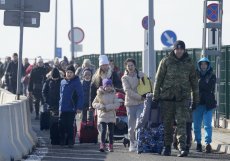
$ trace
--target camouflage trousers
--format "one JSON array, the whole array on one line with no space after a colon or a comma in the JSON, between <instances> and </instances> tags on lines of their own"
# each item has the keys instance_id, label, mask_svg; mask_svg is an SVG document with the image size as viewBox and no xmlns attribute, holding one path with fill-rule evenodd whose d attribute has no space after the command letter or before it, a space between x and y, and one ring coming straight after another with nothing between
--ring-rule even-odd
<instances>
[{"instance_id":1,"label":"camouflage trousers","mask_svg":"<svg viewBox=\"0 0 230 161\"><path fill-rule=\"evenodd\" d=\"M173 129L174 119L176 120L177 124L177 139L179 143L179 147L178 145L179 150L185 150L186 144L186 123L189 112L189 101L185 100L180 102L170 101L162 101L161 105L162 107L163 123L165 128L164 133L164 138L165 146L171 146L171 145L173 141L173 135L174 131Z\"/></svg>"}]
</instances>

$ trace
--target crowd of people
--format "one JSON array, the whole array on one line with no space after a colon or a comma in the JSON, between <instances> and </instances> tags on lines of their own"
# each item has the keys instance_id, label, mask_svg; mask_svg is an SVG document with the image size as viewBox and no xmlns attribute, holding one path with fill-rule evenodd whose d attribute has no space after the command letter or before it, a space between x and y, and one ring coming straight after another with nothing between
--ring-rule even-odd
<instances>
[{"instance_id":1,"label":"crowd of people","mask_svg":"<svg viewBox=\"0 0 230 161\"><path fill-rule=\"evenodd\" d=\"M116 91L124 92L125 96L124 104L126 107L128 119L128 134L130 142L129 151L131 152L136 151L136 144L137 140L135 128L138 120L143 110L146 95L139 95L137 89L140 79L145 75L136 66L136 61L132 58L128 58L124 63L125 69L124 73L115 65L113 60L108 60L107 55L100 55L98 69L93 65L89 59L85 59L81 66L68 61L66 57L61 63L57 57L52 62L44 63L42 57L37 57L31 65L26 57L23 61L21 85L22 89L21 93L29 97L31 104L31 113L35 108L36 120L39 120L39 110L41 106L48 107L58 113L59 117L60 139L60 145L65 145L65 135L68 135L68 143L69 147L73 147L74 143L74 129L73 124L76 113L82 113L82 121L86 120L87 110L96 110L98 119L99 131L101 135L99 151L104 152L106 147L106 134L108 125L109 139L108 151L113 152L113 137L114 125L116 121L115 115L115 111L119 106L119 101L116 97ZM186 51L185 44L183 41L176 41L170 54L164 57L160 62L157 72L154 84L152 104L159 104L162 110L162 117L164 128L164 147L163 155L170 156L172 143L178 150L178 156L183 157L188 155L191 144L192 121L194 125L195 140L197 144L196 150L202 153L201 136L201 128L203 120L205 133L205 152L211 153L212 131L212 111L216 106L215 95L215 89L216 77L212 70L210 61L206 58L200 58L196 67ZM1 87L6 89L15 94L16 94L17 84L18 54L14 53L11 58L7 56L4 63L0 62L0 69ZM174 128L176 125L176 139L177 145L173 140Z\"/></svg>"}]
</instances>

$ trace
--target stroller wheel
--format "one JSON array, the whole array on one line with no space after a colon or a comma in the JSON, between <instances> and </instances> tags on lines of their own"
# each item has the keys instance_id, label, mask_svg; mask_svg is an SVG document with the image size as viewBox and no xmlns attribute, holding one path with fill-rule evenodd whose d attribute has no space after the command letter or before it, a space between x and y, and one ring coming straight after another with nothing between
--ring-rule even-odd
<instances>
[{"instance_id":1,"label":"stroller wheel","mask_svg":"<svg viewBox=\"0 0 230 161\"><path fill-rule=\"evenodd\" d=\"M130 146L130 142L129 139L125 138L123 138L123 143L124 147L129 147Z\"/></svg>"}]
</instances>

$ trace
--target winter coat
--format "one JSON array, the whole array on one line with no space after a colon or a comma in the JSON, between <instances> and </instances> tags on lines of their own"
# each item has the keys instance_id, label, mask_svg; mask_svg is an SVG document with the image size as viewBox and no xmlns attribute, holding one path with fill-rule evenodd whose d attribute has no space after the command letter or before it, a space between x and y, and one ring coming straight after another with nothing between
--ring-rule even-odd
<instances>
[{"instance_id":1,"label":"winter coat","mask_svg":"<svg viewBox=\"0 0 230 161\"><path fill-rule=\"evenodd\" d=\"M76 110L81 110L83 107L83 102L84 98L83 97L83 91L81 83L79 77L78 78L77 76L70 80L67 80L65 79L61 81L60 92L59 110L59 111L64 112L76 112Z\"/></svg>"},{"instance_id":2,"label":"winter coat","mask_svg":"<svg viewBox=\"0 0 230 161\"><path fill-rule=\"evenodd\" d=\"M16 83L17 81L17 74L18 70L17 72L18 68L18 61L11 61L8 65L6 69L6 76L7 74L10 82L11 80L11 83Z\"/></svg>"},{"instance_id":3,"label":"winter coat","mask_svg":"<svg viewBox=\"0 0 230 161\"><path fill-rule=\"evenodd\" d=\"M98 120L99 124L100 122L111 123L109 122L115 123L116 121L116 113L115 109L117 109L118 108L120 104L115 94L115 93L114 89L112 92L106 92L101 86L97 91L97 95L92 104L93 108L97 109ZM105 107L105 110L102 110L103 107Z\"/></svg>"},{"instance_id":4,"label":"winter coat","mask_svg":"<svg viewBox=\"0 0 230 161\"><path fill-rule=\"evenodd\" d=\"M145 75L141 72L138 72L139 77L138 79L138 77L136 73L134 76L130 76L127 72L125 72L121 79L122 80L122 84L125 94L125 106L132 106L142 104L143 102L142 96L137 93L137 87L139 83L139 79Z\"/></svg>"},{"instance_id":5,"label":"winter coat","mask_svg":"<svg viewBox=\"0 0 230 161\"><path fill-rule=\"evenodd\" d=\"M43 86L42 93L43 99L45 104L46 102L50 107L54 108L58 108L59 107L60 93L60 87L62 78L61 80L61 78L57 80L50 79L46 80L46 81Z\"/></svg>"},{"instance_id":6,"label":"winter coat","mask_svg":"<svg viewBox=\"0 0 230 161\"><path fill-rule=\"evenodd\" d=\"M91 81L87 81L83 80L82 82L82 86L84 95L84 101L83 108L87 108L87 110L90 106L89 107L90 97L89 99L90 93L90 87Z\"/></svg>"},{"instance_id":7,"label":"winter coat","mask_svg":"<svg viewBox=\"0 0 230 161\"><path fill-rule=\"evenodd\" d=\"M177 58L176 57L174 52L172 51L170 54L161 60L158 68L156 76L156 80L153 95L154 93L154 99L169 101L177 101L190 100L191 98L191 91L193 100L195 103L199 103L199 93L197 79L195 68L192 60L189 56L187 52L184 53L183 57L179 59Z\"/></svg>"},{"instance_id":8,"label":"winter coat","mask_svg":"<svg viewBox=\"0 0 230 161\"><path fill-rule=\"evenodd\" d=\"M100 79L98 80L93 79L91 83L90 96L91 97L90 100L91 104L95 98L97 94L97 90L101 85L102 87L102 78L100 77L95 79ZM107 77L113 81L113 85L115 89L122 89L122 85L121 80L117 74L117 72L112 72L110 76ZM100 83L95 82L97 81Z\"/></svg>"},{"instance_id":9,"label":"winter coat","mask_svg":"<svg viewBox=\"0 0 230 161\"><path fill-rule=\"evenodd\" d=\"M207 108L207 110L212 109L216 107L215 92L216 76L213 72L213 69L211 68L209 60L204 58L199 61L198 60L197 76L198 74L199 90L200 100L199 104L201 105L205 105ZM200 67L200 63L202 60L205 61L207 61L208 65L207 71L204 73L202 73Z\"/></svg>"},{"instance_id":10,"label":"winter coat","mask_svg":"<svg viewBox=\"0 0 230 161\"><path fill-rule=\"evenodd\" d=\"M31 92L36 95L39 94L39 96L42 92L42 88L44 83L45 83L46 79L46 75L48 72L48 70L44 67L36 67L32 69L30 76L29 86L28 87L28 91Z\"/></svg>"}]
</instances>

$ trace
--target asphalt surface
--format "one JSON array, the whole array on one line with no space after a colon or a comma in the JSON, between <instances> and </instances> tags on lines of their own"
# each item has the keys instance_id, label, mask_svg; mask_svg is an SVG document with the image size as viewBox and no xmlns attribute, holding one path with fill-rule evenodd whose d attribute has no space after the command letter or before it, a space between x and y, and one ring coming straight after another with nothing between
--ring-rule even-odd
<instances>
[{"instance_id":1,"label":"asphalt surface","mask_svg":"<svg viewBox=\"0 0 230 161\"><path fill-rule=\"evenodd\" d=\"M172 151L172 156L168 157L156 154L148 154L146 153L138 154L134 152L129 152L128 149L124 147L120 140L114 143L114 152L105 152L103 153L98 151L99 145L97 144L79 144L77 140L73 150L67 147L53 146L50 144L49 135L49 131L40 131L39 126L39 121L35 120L33 116L32 121L32 125L35 132L36 132L39 139L38 144L34 152L25 159L27 161L70 161L74 160L81 161L181 161L179 160L188 161L205 161L226 160L230 160L230 155L219 152L214 151L210 154L203 153L199 153L195 151L195 144L192 145L189 156L182 158L177 157L177 151L175 150Z\"/></svg>"}]
</instances>

